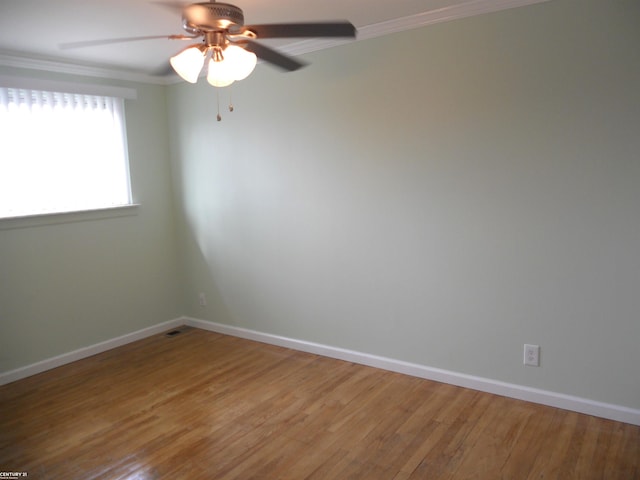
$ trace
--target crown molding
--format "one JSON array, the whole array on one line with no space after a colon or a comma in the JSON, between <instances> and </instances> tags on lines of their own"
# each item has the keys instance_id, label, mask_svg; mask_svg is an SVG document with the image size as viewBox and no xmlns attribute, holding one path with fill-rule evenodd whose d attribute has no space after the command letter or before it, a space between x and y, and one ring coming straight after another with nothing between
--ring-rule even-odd
<instances>
[{"instance_id":1,"label":"crown molding","mask_svg":"<svg viewBox=\"0 0 640 480\"><path fill-rule=\"evenodd\" d=\"M23 56L17 53L9 52L0 52L0 66L38 70L49 72L122 80L151 84L163 85L168 84L167 79L142 73L115 69L116 68L84 65L54 60L31 58Z\"/></svg>"},{"instance_id":2,"label":"crown molding","mask_svg":"<svg viewBox=\"0 0 640 480\"><path fill-rule=\"evenodd\" d=\"M357 31L357 41L365 40L431 25L488 13L550 1L551 0L470 0L465 2L407 16L361 27ZM286 45L279 49L284 53L293 56L346 44L352 41L348 39L310 39Z\"/></svg>"},{"instance_id":3,"label":"crown molding","mask_svg":"<svg viewBox=\"0 0 640 480\"><path fill-rule=\"evenodd\" d=\"M546 2L551 0L468 0L456 5L452 5L388 21L366 26L359 30L358 38L362 40L430 25L503 10Z\"/></svg>"},{"instance_id":4,"label":"crown molding","mask_svg":"<svg viewBox=\"0 0 640 480\"><path fill-rule=\"evenodd\" d=\"M357 41L369 39L435 24L508 9L551 1L552 0L468 0L461 3L412 15L374 24L358 27ZM113 68L75 64L55 60L28 58L14 52L0 52L0 66L5 66L69 74L113 79L138 82L150 84L167 85L179 83L180 79L175 76L160 77L137 72L126 71ZM350 43L352 39L330 39L309 39L285 45L279 48L283 53L294 56Z\"/></svg>"}]
</instances>

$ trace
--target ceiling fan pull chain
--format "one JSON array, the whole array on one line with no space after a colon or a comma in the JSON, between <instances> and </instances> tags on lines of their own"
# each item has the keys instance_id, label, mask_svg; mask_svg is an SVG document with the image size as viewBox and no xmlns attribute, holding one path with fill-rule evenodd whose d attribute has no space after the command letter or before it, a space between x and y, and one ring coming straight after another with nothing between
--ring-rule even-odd
<instances>
[{"instance_id":1,"label":"ceiling fan pull chain","mask_svg":"<svg viewBox=\"0 0 640 480\"><path fill-rule=\"evenodd\" d=\"M214 89L216 90L217 108L217 120L219 123L222 119L221 115L220 114L220 105L219 92L219 88Z\"/></svg>"},{"instance_id":2,"label":"ceiling fan pull chain","mask_svg":"<svg viewBox=\"0 0 640 480\"><path fill-rule=\"evenodd\" d=\"M229 111L232 112L234 111L234 107L232 101L232 92L233 94L232 86L229 86Z\"/></svg>"}]
</instances>

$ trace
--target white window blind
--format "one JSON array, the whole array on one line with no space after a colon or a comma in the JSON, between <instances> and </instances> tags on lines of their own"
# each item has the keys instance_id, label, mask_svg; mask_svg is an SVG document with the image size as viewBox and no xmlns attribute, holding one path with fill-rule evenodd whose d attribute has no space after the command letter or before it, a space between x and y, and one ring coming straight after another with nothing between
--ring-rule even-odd
<instances>
[{"instance_id":1,"label":"white window blind","mask_svg":"<svg viewBox=\"0 0 640 480\"><path fill-rule=\"evenodd\" d=\"M131 204L131 199L124 119L124 103L123 98L15 88L0 87L0 217L11 217L106 208Z\"/></svg>"}]
</instances>

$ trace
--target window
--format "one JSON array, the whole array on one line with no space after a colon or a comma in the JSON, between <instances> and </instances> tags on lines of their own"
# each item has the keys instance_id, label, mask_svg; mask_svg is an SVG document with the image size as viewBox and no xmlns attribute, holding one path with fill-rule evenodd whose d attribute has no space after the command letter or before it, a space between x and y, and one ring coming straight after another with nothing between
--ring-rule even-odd
<instances>
[{"instance_id":1,"label":"window","mask_svg":"<svg viewBox=\"0 0 640 480\"><path fill-rule=\"evenodd\" d=\"M124 118L124 99L119 97L0 86L0 218L100 209L131 204L131 199Z\"/></svg>"}]
</instances>

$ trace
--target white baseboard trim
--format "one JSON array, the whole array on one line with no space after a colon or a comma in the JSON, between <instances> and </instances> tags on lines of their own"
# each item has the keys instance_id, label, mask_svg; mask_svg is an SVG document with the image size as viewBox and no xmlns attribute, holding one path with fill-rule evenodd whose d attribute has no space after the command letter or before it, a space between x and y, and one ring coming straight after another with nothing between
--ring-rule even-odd
<instances>
[{"instance_id":1,"label":"white baseboard trim","mask_svg":"<svg viewBox=\"0 0 640 480\"><path fill-rule=\"evenodd\" d=\"M584 398L499 381L426 366L354 351L260 332L243 328L193 318L185 317L181 323L201 329L297 350L418 377L512 398L572 411L640 426L640 410L613 404L599 402Z\"/></svg>"},{"instance_id":2,"label":"white baseboard trim","mask_svg":"<svg viewBox=\"0 0 640 480\"><path fill-rule=\"evenodd\" d=\"M4 385L66 364L112 349L165 331L183 325L185 320L184 318L177 318L102 342L50 358L39 362L6 372L0 373L0 385Z\"/></svg>"},{"instance_id":3,"label":"white baseboard trim","mask_svg":"<svg viewBox=\"0 0 640 480\"><path fill-rule=\"evenodd\" d=\"M184 325L246 339L288 348L431 380L572 411L640 426L640 410L613 404L599 402L588 399L465 374L331 346L266 333L189 317L182 317L171 320L64 354L13 370L0 373L0 385L4 385L81 359Z\"/></svg>"}]
</instances>

